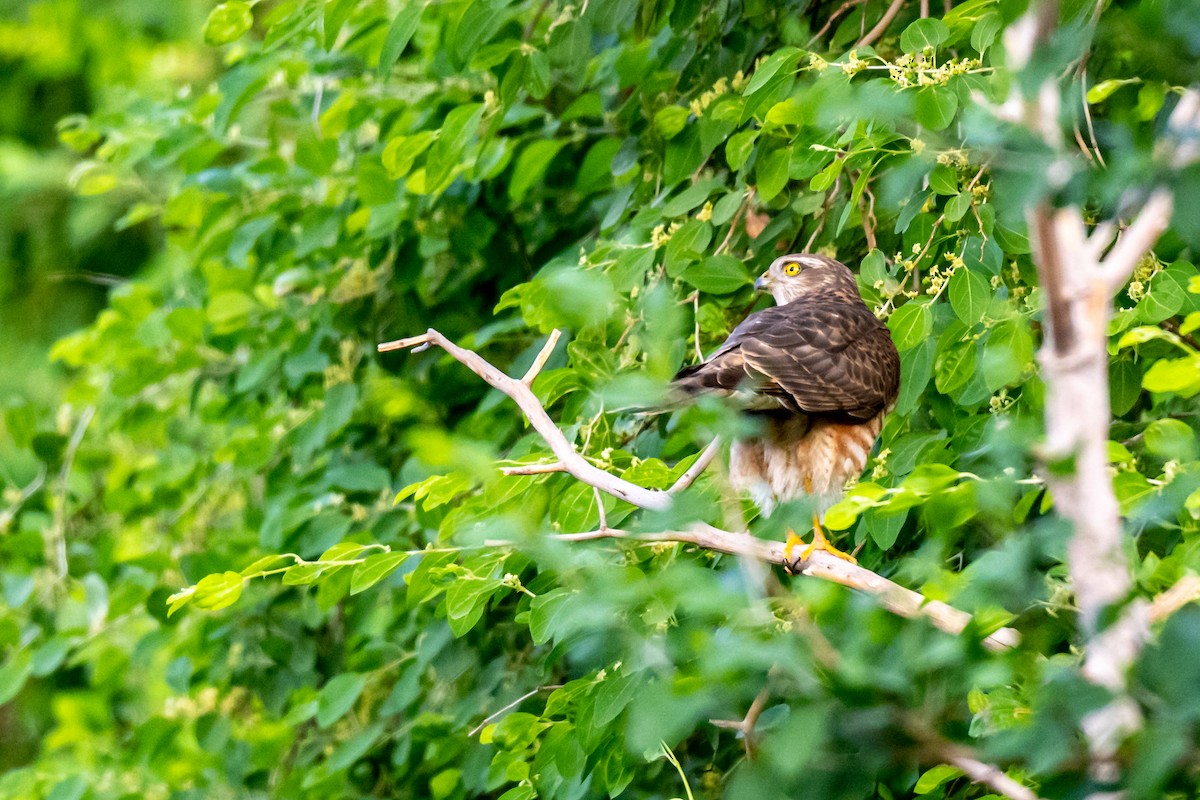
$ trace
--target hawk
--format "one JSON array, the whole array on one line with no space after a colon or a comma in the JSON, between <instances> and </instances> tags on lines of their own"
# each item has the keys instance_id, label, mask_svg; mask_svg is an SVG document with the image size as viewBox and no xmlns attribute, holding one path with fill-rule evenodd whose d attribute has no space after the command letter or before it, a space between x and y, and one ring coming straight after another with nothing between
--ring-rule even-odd
<instances>
[{"instance_id":1,"label":"hawk","mask_svg":"<svg viewBox=\"0 0 1200 800\"><path fill-rule=\"evenodd\" d=\"M854 558L830 545L821 526L822 513L839 498L847 481L861 474L884 419L899 394L900 360L887 326L872 313L859 294L853 273L844 264L824 256L804 253L781 256L756 280L755 289L769 291L778 305L750 314L703 363L681 369L673 380L673 388L681 395L716 394L731 396L762 424L756 436L732 443L729 474L733 485L747 491L767 516L777 503L809 497L813 508L813 540L801 553L800 560L821 549L854 563ZM789 529L787 553L803 542Z\"/></svg>"}]
</instances>

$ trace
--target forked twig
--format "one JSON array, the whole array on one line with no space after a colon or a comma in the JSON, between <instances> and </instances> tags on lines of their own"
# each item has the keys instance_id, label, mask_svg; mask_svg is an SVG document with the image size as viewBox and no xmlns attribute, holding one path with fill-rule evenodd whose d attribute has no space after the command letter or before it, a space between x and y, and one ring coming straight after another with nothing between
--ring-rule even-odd
<instances>
[{"instance_id":1,"label":"forked twig","mask_svg":"<svg viewBox=\"0 0 1200 800\"><path fill-rule=\"evenodd\" d=\"M960 634L973 620L970 614L905 588L869 570L822 551L814 551L807 559L798 562L787 557L783 542L760 540L744 532L725 531L703 523L685 530L641 533L604 528L589 532L551 535L558 541L585 541L599 539L619 539L643 542L670 542L692 544L707 550L741 556L789 568L792 572L833 582L874 595L884 608L900 616L927 619L936 627L950 634ZM549 417L538 399L523 381L509 377L475 353L455 344L433 328L424 334L378 345L379 352L437 346L513 400L557 457L564 470L582 482L643 509L662 510L669 508L674 498L671 491L646 489L595 467L579 454ZM1019 644L1020 636L1014 629L1002 628L984 639L985 647L1001 651ZM715 442L708 446L696 463L711 462L719 447ZM699 475L702 469L693 464L672 490ZM511 546L512 542L496 541L496 546Z\"/></svg>"}]
</instances>

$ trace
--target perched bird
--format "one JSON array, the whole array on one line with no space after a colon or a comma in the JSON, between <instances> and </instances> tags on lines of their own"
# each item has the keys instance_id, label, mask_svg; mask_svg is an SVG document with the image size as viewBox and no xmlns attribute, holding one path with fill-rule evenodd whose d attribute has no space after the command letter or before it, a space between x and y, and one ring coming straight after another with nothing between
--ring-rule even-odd
<instances>
[{"instance_id":1,"label":"perched bird","mask_svg":"<svg viewBox=\"0 0 1200 800\"><path fill-rule=\"evenodd\" d=\"M750 314L703 363L681 369L672 382L677 394L688 396L710 393L732 396L762 424L760 433L731 445L730 482L749 493L767 516L777 503L810 497L813 509L813 542L806 545L799 558L805 559L815 550L824 550L852 562L853 557L831 546L820 524L825 510L839 499L847 481L861 474L885 416L899 394L900 360L887 326L873 315L859 294L853 273L841 262L816 254L792 254L777 258L755 283L756 289L770 291L778 305ZM789 529L787 554L804 542Z\"/></svg>"}]
</instances>

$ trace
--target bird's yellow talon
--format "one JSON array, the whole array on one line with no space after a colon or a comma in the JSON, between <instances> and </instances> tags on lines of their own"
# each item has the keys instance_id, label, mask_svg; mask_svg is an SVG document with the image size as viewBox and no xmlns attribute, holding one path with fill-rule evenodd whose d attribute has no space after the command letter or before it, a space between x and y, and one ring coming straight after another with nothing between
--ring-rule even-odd
<instances>
[{"instance_id":1,"label":"bird's yellow talon","mask_svg":"<svg viewBox=\"0 0 1200 800\"><path fill-rule=\"evenodd\" d=\"M822 551L853 564L857 564L855 557L833 546L827 539L818 519L814 517L813 539L812 543L806 543L793 531L789 529L784 551L785 557L789 564L794 566L808 560L814 552ZM804 546L798 557L793 558L793 551L798 546Z\"/></svg>"},{"instance_id":2,"label":"bird's yellow talon","mask_svg":"<svg viewBox=\"0 0 1200 800\"><path fill-rule=\"evenodd\" d=\"M795 547L807 545L794 531L789 528L784 551L785 557L789 562L793 561L792 557L792 553Z\"/></svg>"}]
</instances>

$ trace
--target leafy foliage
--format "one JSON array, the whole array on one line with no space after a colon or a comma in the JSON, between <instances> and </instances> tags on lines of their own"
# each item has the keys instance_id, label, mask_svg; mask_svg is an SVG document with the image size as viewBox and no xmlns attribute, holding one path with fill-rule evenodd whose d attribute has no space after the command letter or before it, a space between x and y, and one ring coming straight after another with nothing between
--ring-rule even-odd
<instances>
[{"instance_id":1,"label":"leafy foliage","mask_svg":"<svg viewBox=\"0 0 1200 800\"><path fill-rule=\"evenodd\" d=\"M1006 0L974 0L928 20L907 6L873 47L854 44L885 12L878 0L841 10L802 2L413 2L292 0L258 5L229 0L196 27L224 64L214 81L63 124L79 194L122 199L126 218L161 230L168 256L114 291L94 324L57 342L52 355L74 374L57 408L13 400L6 409L0 547L0 723L7 742L0 794L17 797L663 797L978 797L987 794L937 757L943 742L969 744L1051 797L1084 791L1079 721L1106 698L1078 673L1061 561L1066 534L1032 467L1041 421L1038 294L1022 212L1051 191L1102 216L1121 212L1153 176L1170 181L1180 199L1174 228L1121 296L1111 332L1114 483L1137 544L1139 590L1156 594L1196 568L1200 490L1196 411L1200 282L1194 265L1197 171L1152 175L1153 131L1195 69L1200 22L1184 3L1133 2L1101 14L1064 3L1064 36L1029 68L1060 73L1086 55L1096 142L1065 165L982 107L1025 78L1008 71L1001 34L1023 9ZM554 327L569 332L532 388L593 463L649 488L669 487L706 441L746 424L728 409L706 404L654 421L613 410L653 404L675 369L716 345L756 302L751 280L778 252L826 251L856 267L863 296L888 322L901 352L904 387L867 474L827 519L873 570L974 613L978 625L959 638L891 615L869 598L676 545L565 543L547 534L592 531L602 519L593 491L561 474L503 476L496 466L553 460L514 407L444 356L375 356L373 343L433 326L520 375ZM1136 672L1149 724L1124 750L1132 797L1187 789L1196 755L1196 682L1178 667L1195 650L1197 611L1172 617ZM651 514L603 497L607 524L654 531L746 514L715 469L668 512ZM984 633L1010 621L1024 632L1025 646L995 655L979 644ZM741 718L765 688L766 707L748 736L708 721ZM752 529L776 539L793 508Z\"/></svg>"}]
</instances>

